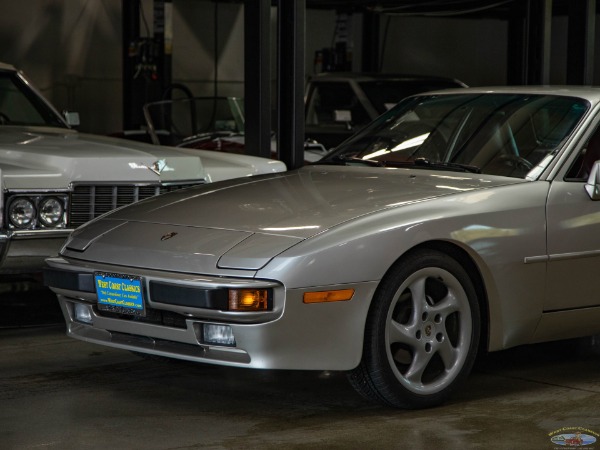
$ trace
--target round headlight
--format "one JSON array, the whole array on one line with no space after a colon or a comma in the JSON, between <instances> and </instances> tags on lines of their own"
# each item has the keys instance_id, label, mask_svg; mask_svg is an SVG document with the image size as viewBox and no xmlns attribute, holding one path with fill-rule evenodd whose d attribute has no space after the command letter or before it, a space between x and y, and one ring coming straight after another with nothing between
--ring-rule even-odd
<instances>
[{"instance_id":1,"label":"round headlight","mask_svg":"<svg viewBox=\"0 0 600 450\"><path fill-rule=\"evenodd\" d=\"M64 208L62 202L55 198L49 198L42 201L39 206L39 219L41 223L45 226L49 227L53 227L59 224L63 218Z\"/></svg>"},{"instance_id":2,"label":"round headlight","mask_svg":"<svg viewBox=\"0 0 600 450\"><path fill-rule=\"evenodd\" d=\"M16 198L10 205L8 214L10 222L17 228L28 228L32 223L36 215L36 210L32 201L26 198Z\"/></svg>"}]
</instances>

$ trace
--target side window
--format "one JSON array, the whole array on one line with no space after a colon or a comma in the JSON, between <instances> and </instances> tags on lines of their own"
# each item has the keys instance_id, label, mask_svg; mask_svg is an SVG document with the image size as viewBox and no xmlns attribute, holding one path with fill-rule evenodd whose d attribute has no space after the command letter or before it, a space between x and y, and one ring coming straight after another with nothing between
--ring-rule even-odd
<instances>
[{"instance_id":1,"label":"side window","mask_svg":"<svg viewBox=\"0 0 600 450\"><path fill-rule=\"evenodd\" d=\"M3 114L4 120L8 120L13 124L22 125L45 125L44 119L27 98L9 78L4 78L0 80L0 110Z\"/></svg>"},{"instance_id":2,"label":"side window","mask_svg":"<svg viewBox=\"0 0 600 450\"><path fill-rule=\"evenodd\" d=\"M598 127L583 147L578 156L570 168L565 178L566 181L586 181L588 178L594 162L600 160L600 127Z\"/></svg>"}]
</instances>

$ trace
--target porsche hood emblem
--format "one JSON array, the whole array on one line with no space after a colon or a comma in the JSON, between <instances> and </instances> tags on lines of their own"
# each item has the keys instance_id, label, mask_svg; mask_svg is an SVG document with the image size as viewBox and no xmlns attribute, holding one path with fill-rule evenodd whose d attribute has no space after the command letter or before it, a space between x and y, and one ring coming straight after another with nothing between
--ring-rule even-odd
<instances>
[{"instance_id":1,"label":"porsche hood emblem","mask_svg":"<svg viewBox=\"0 0 600 450\"><path fill-rule=\"evenodd\" d=\"M175 232L171 232L162 236L160 240L163 241L170 239L179 233Z\"/></svg>"}]
</instances>

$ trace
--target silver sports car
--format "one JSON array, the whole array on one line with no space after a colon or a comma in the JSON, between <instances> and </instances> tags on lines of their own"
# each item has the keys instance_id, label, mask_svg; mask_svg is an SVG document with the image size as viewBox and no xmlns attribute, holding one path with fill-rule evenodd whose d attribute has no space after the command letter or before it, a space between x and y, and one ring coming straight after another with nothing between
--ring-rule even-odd
<instances>
[{"instance_id":1,"label":"silver sports car","mask_svg":"<svg viewBox=\"0 0 600 450\"><path fill-rule=\"evenodd\" d=\"M600 297L594 283L600 258L600 107L600 89L526 88L448 90L407 98L316 163L294 171L201 186L145 200L95 219L74 232L58 257L47 259L46 282L56 292L66 319L68 335L78 339L147 354L239 367L347 371L351 384L367 398L401 408L424 408L444 401L467 376L479 350L495 351L519 345L600 333Z\"/></svg>"}]
</instances>

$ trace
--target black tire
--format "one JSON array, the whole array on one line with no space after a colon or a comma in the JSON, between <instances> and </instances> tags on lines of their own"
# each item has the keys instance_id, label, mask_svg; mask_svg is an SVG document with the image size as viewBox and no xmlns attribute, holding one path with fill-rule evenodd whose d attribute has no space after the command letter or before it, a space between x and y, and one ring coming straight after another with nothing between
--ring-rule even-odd
<instances>
[{"instance_id":1,"label":"black tire","mask_svg":"<svg viewBox=\"0 0 600 450\"><path fill-rule=\"evenodd\" d=\"M439 251L427 249L409 254L392 267L381 283L374 297L367 319L362 360L357 368L348 373L348 378L355 389L366 398L399 408L414 409L431 407L442 404L471 371L477 352L481 326L479 305L473 284L465 269L454 259Z\"/></svg>"}]
</instances>

